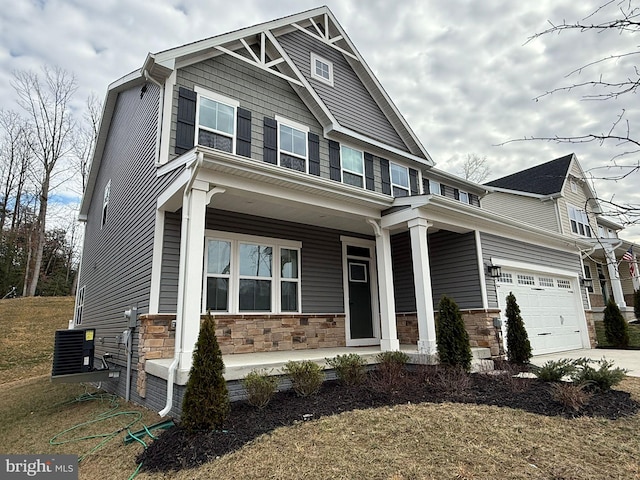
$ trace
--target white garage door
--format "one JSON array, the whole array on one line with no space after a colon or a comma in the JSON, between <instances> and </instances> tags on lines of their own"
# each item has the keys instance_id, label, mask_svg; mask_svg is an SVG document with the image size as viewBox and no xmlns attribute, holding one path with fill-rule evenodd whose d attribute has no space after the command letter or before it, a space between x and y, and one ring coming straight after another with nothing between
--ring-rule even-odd
<instances>
[{"instance_id":1,"label":"white garage door","mask_svg":"<svg viewBox=\"0 0 640 480\"><path fill-rule=\"evenodd\" d=\"M506 298L510 291L515 295L528 335L534 355L557 352L582 348L582 337L584 325L579 288L575 284L577 280L559 276L527 271L509 270L504 270L496 285L497 287L499 305L502 312L503 324L503 333L506 340Z\"/></svg>"}]
</instances>

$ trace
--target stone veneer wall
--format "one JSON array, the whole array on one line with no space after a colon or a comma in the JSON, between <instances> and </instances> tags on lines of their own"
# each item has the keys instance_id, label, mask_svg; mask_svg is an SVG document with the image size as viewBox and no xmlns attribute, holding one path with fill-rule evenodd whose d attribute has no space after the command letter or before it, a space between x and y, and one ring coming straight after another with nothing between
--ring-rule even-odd
<instances>
[{"instance_id":1,"label":"stone veneer wall","mask_svg":"<svg viewBox=\"0 0 640 480\"><path fill-rule=\"evenodd\" d=\"M597 348L598 344L596 333L594 318L594 312L590 310L585 310L585 314L587 323L588 334L591 348Z\"/></svg>"},{"instance_id":2,"label":"stone veneer wall","mask_svg":"<svg viewBox=\"0 0 640 480\"><path fill-rule=\"evenodd\" d=\"M268 314L264 315L213 315L216 322L216 333L222 354L231 354L308 349L339 347L346 346L345 323L345 314Z\"/></svg>"},{"instance_id":3,"label":"stone veneer wall","mask_svg":"<svg viewBox=\"0 0 640 480\"><path fill-rule=\"evenodd\" d=\"M491 309L487 310L461 310L466 329L469 335L471 347L478 347L489 348L492 356L498 356L503 354L500 337L500 329L495 327L493 321L494 317L499 317L500 310L496 309ZM416 345L418 340L418 330L417 317L416 313L401 313L397 315L397 325L398 337L401 344L407 344ZM438 314L436 311L436 319Z\"/></svg>"},{"instance_id":4,"label":"stone veneer wall","mask_svg":"<svg viewBox=\"0 0 640 480\"><path fill-rule=\"evenodd\" d=\"M176 318L175 314L149 314L140 316L138 356L138 365L137 388L138 393L143 399L146 395L146 377L145 364L146 360L169 358L173 358L175 349L175 328L172 328L172 323Z\"/></svg>"}]
</instances>

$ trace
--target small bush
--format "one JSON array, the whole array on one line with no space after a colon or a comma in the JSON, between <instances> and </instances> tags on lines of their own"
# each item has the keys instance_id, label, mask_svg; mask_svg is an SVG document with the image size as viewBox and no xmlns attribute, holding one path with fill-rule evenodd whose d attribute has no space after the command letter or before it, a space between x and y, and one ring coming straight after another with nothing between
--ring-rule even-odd
<instances>
[{"instance_id":1,"label":"small bush","mask_svg":"<svg viewBox=\"0 0 640 480\"><path fill-rule=\"evenodd\" d=\"M629 345L629 338L628 325L626 320L620 311L614 300L610 298L605 308L603 321L605 329L605 338L610 344L616 348L627 348Z\"/></svg>"},{"instance_id":2,"label":"small bush","mask_svg":"<svg viewBox=\"0 0 640 480\"><path fill-rule=\"evenodd\" d=\"M516 298L511 291L506 299L507 301L506 309L507 323L507 356L509 361L518 364L524 364L528 363L532 355L532 351L531 347L521 314L520 309L516 301Z\"/></svg>"},{"instance_id":3,"label":"small bush","mask_svg":"<svg viewBox=\"0 0 640 480\"><path fill-rule=\"evenodd\" d=\"M211 315L207 314L202 324L193 354L193 361L183 400L181 422L186 429L193 432L200 430L220 429L229 411L230 406L226 381L223 376L224 366L222 355L215 333L215 321Z\"/></svg>"},{"instance_id":4,"label":"small bush","mask_svg":"<svg viewBox=\"0 0 640 480\"><path fill-rule=\"evenodd\" d=\"M450 394L461 394L465 392L469 389L471 381L470 376L466 370L460 366L454 366L442 365L437 367L434 388Z\"/></svg>"},{"instance_id":5,"label":"small bush","mask_svg":"<svg viewBox=\"0 0 640 480\"><path fill-rule=\"evenodd\" d=\"M314 394L318 392L324 380L324 375L323 370L319 365L314 362L309 360L299 362L295 361L290 361L285 364L283 371L288 375L292 382L293 389L299 396L306 397Z\"/></svg>"},{"instance_id":6,"label":"small bush","mask_svg":"<svg viewBox=\"0 0 640 480\"><path fill-rule=\"evenodd\" d=\"M331 359L326 359L327 363L333 368L335 369L337 378L342 382L348 385L355 385L363 383L366 377L366 372L365 368L366 362L362 357L354 353L349 353L351 354L339 355Z\"/></svg>"},{"instance_id":7,"label":"small bush","mask_svg":"<svg viewBox=\"0 0 640 480\"><path fill-rule=\"evenodd\" d=\"M377 364L376 366L375 381L383 391L390 391L400 386L405 379L406 367L409 358L406 353L399 351L387 351L379 353L376 357Z\"/></svg>"},{"instance_id":8,"label":"small bush","mask_svg":"<svg viewBox=\"0 0 640 480\"><path fill-rule=\"evenodd\" d=\"M471 366L472 355L468 333L464 325L464 321L457 305L454 300L443 295L438 305L439 315L436 324L436 337L438 356L441 364L453 367L458 367L468 372Z\"/></svg>"},{"instance_id":9,"label":"small bush","mask_svg":"<svg viewBox=\"0 0 640 480\"><path fill-rule=\"evenodd\" d=\"M247 400L249 404L260 409L264 408L270 401L277 390L278 382L277 377L272 376L267 372L254 370L247 375L242 381L243 386L247 392L248 397Z\"/></svg>"},{"instance_id":10,"label":"small bush","mask_svg":"<svg viewBox=\"0 0 640 480\"><path fill-rule=\"evenodd\" d=\"M589 403L592 395L586 388L586 384L577 384L562 382L556 383L551 386L551 393L554 400L562 404L565 408L569 408L575 411L578 411Z\"/></svg>"},{"instance_id":11,"label":"small bush","mask_svg":"<svg viewBox=\"0 0 640 480\"><path fill-rule=\"evenodd\" d=\"M637 321L640 321L640 288L639 290L635 290L633 296L633 302L634 314Z\"/></svg>"},{"instance_id":12,"label":"small bush","mask_svg":"<svg viewBox=\"0 0 640 480\"><path fill-rule=\"evenodd\" d=\"M619 368L612 368L614 362L603 359L596 361L585 358L575 360L576 369L572 376L572 380L578 384L583 384L588 388L603 391L609 390L614 386L620 383L625 377L627 370ZM590 365L594 362L600 366L597 370Z\"/></svg>"},{"instance_id":13,"label":"small bush","mask_svg":"<svg viewBox=\"0 0 640 480\"><path fill-rule=\"evenodd\" d=\"M562 380L566 376L570 376L575 372L576 368L575 361L568 359L561 359L557 361L550 360L545 363L542 367L532 366L531 367L532 372L536 374L539 379L546 382L557 382Z\"/></svg>"}]
</instances>

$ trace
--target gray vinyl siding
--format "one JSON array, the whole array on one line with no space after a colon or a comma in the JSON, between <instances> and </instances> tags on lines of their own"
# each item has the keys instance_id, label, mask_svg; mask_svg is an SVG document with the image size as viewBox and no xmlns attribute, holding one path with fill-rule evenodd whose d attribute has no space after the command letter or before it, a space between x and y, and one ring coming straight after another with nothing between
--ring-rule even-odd
<instances>
[{"instance_id":1,"label":"gray vinyl siding","mask_svg":"<svg viewBox=\"0 0 640 480\"><path fill-rule=\"evenodd\" d=\"M238 101L241 107L252 111L251 158L262 162L263 156L263 120L265 116L272 118L278 115L309 127L310 131L320 136L320 169L322 177L329 178L328 143L323 137L323 130L316 118L305 105L286 80L252 66L238 59L223 55L177 70L177 84L174 89L170 151L174 156L177 114L178 87L193 89L196 85Z\"/></svg>"},{"instance_id":2,"label":"gray vinyl siding","mask_svg":"<svg viewBox=\"0 0 640 480\"><path fill-rule=\"evenodd\" d=\"M339 236L344 235L372 239L355 234L294 223L212 209L207 209L206 228L210 229L249 235L263 236L302 242L301 259L301 269L302 309L303 313L344 313L344 305L342 275L342 245Z\"/></svg>"},{"instance_id":3,"label":"gray vinyl siding","mask_svg":"<svg viewBox=\"0 0 640 480\"><path fill-rule=\"evenodd\" d=\"M500 192L487 194L482 200L482 208L491 211L552 231L561 232L556 211L557 206L555 201L550 201L542 202L540 199L518 195Z\"/></svg>"},{"instance_id":4,"label":"gray vinyl siding","mask_svg":"<svg viewBox=\"0 0 640 480\"><path fill-rule=\"evenodd\" d=\"M446 295L455 300L459 307L463 309L482 308L482 299L474 233L458 234L452 232L440 231L428 235L429 256L434 310L436 309L442 295ZM392 236L394 287L397 312L416 312L414 281L410 236L409 231Z\"/></svg>"},{"instance_id":5,"label":"gray vinyl siding","mask_svg":"<svg viewBox=\"0 0 640 480\"><path fill-rule=\"evenodd\" d=\"M299 70L305 77L339 123L343 126L373 139L379 140L387 144L406 152L409 150L345 58L340 52L319 42L302 32L294 31L278 38L278 40ZM333 63L333 87L311 77L310 70L310 52L312 52Z\"/></svg>"},{"instance_id":6,"label":"gray vinyl siding","mask_svg":"<svg viewBox=\"0 0 640 480\"><path fill-rule=\"evenodd\" d=\"M88 212L83 250L80 285L86 285L82 327L96 327L96 358L106 352L113 353L113 362L121 366L126 364L125 347L116 340L126 328L123 311L137 305L139 314L148 313L150 289L156 203L157 195L181 170L160 179L156 177L155 157L158 115L159 88L149 83L141 98L141 88L137 87L120 93L117 100L105 148ZM104 187L111 180L110 198L106 223L101 225ZM138 335L134 334L134 367L137 363L137 351Z\"/></svg>"},{"instance_id":7,"label":"gray vinyl siding","mask_svg":"<svg viewBox=\"0 0 640 480\"><path fill-rule=\"evenodd\" d=\"M481 233L483 264L488 265L491 261L491 257L496 257L508 260L566 270L577 274L582 272L579 254L560 251L515 240L508 239L485 233ZM494 280L487 275L486 280L488 303L489 308L499 308ZM581 289L584 308L588 306L585 289Z\"/></svg>"},{"instance_id":8,"label":"gray vinyl siding","mask_svg":"<svg viewBox=\"0 0 640 480\"><path fill-rule=\"evenodd\" d=\"M179 265L179 258L181 234L181 216L179 212L165 212L165 217L161 273L159 307L159 313L175 313L177 309L177 300Z\"/></svg>"}]
</instances>

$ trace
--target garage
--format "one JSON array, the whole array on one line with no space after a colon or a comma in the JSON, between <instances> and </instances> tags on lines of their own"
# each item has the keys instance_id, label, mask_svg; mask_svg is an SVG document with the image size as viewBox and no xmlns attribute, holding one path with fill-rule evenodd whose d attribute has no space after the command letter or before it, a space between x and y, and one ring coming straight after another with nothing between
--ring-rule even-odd
<instances>
[{"instance_id":1,"label":"garage","mask_svg":"<svg viewBox=\"0 0 640 480\"><path fill-rule=\"evenodd\" d=\"M503 269L501 277L497 279L496 288L503 321L503 334L506 344L506 298L510 291L515 295L528 335L534 355L551 353L583 348L583 340L587 335L583 308L577 279L553 274L538 272L534 270Z\"/></svg>"}]
</instances>

